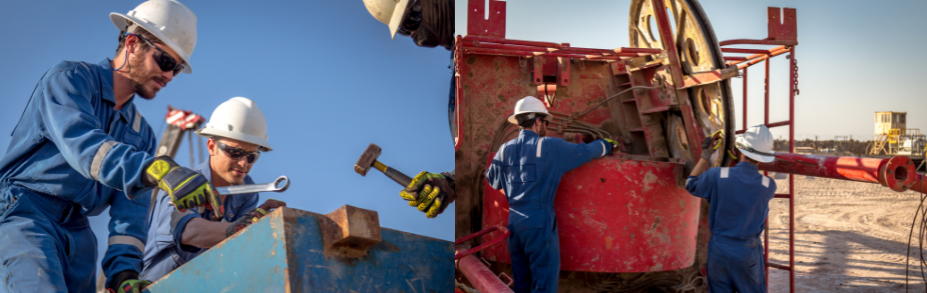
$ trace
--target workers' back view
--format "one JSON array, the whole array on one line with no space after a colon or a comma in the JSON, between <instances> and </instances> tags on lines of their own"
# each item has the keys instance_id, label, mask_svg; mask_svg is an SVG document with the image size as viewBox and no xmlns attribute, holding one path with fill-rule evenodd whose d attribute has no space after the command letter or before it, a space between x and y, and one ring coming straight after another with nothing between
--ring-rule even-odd
<instances>
[{"instance_id":1,"label":"workers' back view","mask_svg":"<svg viewBox=\"0 0 927 293\"><path fill-rule=\"evenodd\" d=\"M542 102L534 97L527 97L516 103L515 112L509 119L511 123L518 124L521 129L518 137L503 144L495 156L486 174L487 182L495 189L504 191L509 204L509 230L508 247L511 255L516 292L557 292L560 264L559 243L554 206L554 197L560 180L564 173L594 159L609 155L617 142L607 139L600 139L587 144L572 144L560 138L544 137L550 116Z\"/></svg>"},{"instance_id":2,"label":"workers' back view","mask_svg":"<svg viewBox=\"0 0 927 293\"><path fill-rule=\"evenodd\" d=\"M704 171L708 164L708 159L713 152L711 136L702 143L702 157L695 167L686 183L686 188L692 195L706 199L709 204L709 226L711 234L708 251L707 268L708 285L711 292L767 292L764 268L763 247L759 236L765 228L769 202L774 196L776 189L775 181L759 173L757 165L760 162L772 162L775 158L772 149L773 140L771 134L764 124L750 128L742 135L737 137L736 146L741 153L739 163L733 167L718 167Z\"/></svg>"}]
</instances>

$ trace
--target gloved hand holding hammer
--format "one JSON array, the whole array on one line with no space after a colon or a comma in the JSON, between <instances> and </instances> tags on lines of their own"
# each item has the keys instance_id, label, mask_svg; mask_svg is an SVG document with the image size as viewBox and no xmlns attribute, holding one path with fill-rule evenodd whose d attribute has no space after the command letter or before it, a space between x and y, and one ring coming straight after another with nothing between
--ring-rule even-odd
<instances>
[{"instance_id":1,"label":"gloved hand holding hammer","mask_svg":"<svg viewBox=\"0 0 927 293\"><path fill-rule=\"evenodd\" d=\"M454 174L445 172L440 174L423 171L413 178L407 187L400 192L400 196L405 200L409 201L409 206L416 206L419 211L425 212L427 218L433 218L444 211L448 205L455 200L454 179Z\"/></svg>"}]
</instances>

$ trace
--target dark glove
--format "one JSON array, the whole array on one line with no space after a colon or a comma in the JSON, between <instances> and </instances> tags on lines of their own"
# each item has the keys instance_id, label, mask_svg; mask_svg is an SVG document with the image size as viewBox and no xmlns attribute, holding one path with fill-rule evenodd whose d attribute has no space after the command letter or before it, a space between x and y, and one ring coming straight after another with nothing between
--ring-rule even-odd
<instances>
[{"instance_id":1,"label":"dark glove","mask_svg":"<svg viewBox=\"0 0 927 293\"><path fill-rule=\"evenodd\" d=\"M120 284L116 289L109 288L106 290L110 292L123 293L141 293L144 289L146 287L152 283L152 282L144 280L139 280L137 272L131 271L123 271L113 276L113 282L110 284Z\"/></svg>"},{"instance_id":2,"label":"dark glove","mask_svg":"<svg viewBox=\"0 0 927 293\"><path fill-rule=\"evenodd\" d=\"M206 177L198 172L192 170L178 165L168 156L161 156L154 159L146 168L145 186L156 186L167 193L170 196L175 208L182 212L188 209L200 206L205 206L214 210L218 218L222 218L224 214L224 207L219 196Z\"/></svg>"},{"instance_id":3,"label":"dark glove","mask_svg":"<svg viewBox=\"0 0 927 293\"><path fill-rule=\"evenodd\" d=\"M423 47L435 47L440 46L453 51L454 41L455 18L454 11L454 1L440 0L417 0L410 9L410 17L414 18L418 15L420 18L420 25L411 32L411 36L416 45ZM420 8L420 17L417 13ZM410 19L412 23L416 19ZM419 8L414 6L421 6Z\"/></svg>"},{"instance_id":4,"label":"dark glove","mask_svg":"<svg viewBox=\"0 0 927 293\"><path fill-rule=\"evenodd\" d=\"M259 207L250 211L243 215L229 226L226 231L226 237L229 237L249 226L251 224L257 222L261 218L274 209L287 206L285 202L272 199L269 199Z\"/></svg>"},{"instance_id":5,"label":"dark glove","mask_svg":"<svg viewBox=\"0 0 927 293\"><path fill-rule=\"evenodd\" d=\"M453 179L449 178L451 174L439 174L426 172L422 172L415 176L407 187L401 191L400 196L405 200L409 201L409 206L416 206L419 211L425 212L427 218L433 218L444 211L449 204L455 200L455 192L453 186Z\"/></svg>"}]
</instances>

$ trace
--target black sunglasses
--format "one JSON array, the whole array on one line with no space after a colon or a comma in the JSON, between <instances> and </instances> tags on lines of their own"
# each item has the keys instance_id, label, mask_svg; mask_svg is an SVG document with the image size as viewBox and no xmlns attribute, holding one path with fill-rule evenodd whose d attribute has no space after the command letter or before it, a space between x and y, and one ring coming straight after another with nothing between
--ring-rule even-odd
<instances>
[{"instance_id":1,"label":"black sunglasses","mask_svg":"<svg viewBox=\"0 0 927 293\"><path fill-rule=\"evenodd\" d=\"M134 35L145 42L146 44L155 49L158 52L153 53L152 56L163 72L173 71L173 76L177 76L184 68L184 64L181 62L179 62L168 53L162 49L156 46L148 40L144 38L139 35L132 33L126 33L126 35Z\"/></svg>"},{"instance_id":2,"label":"black sunglasses","mask_svg":"<svg viewBox=\"0 0 927 293\"><path fill-rule=\"evenodd\" d=\"M238 160L245 156L248 163L254 163L260 156L261 152L257 151L251 152L247 152L240 148L228 146L218 141L215 141L220 150L221 150L233 160Z\"/></svg>"}]
</instances>

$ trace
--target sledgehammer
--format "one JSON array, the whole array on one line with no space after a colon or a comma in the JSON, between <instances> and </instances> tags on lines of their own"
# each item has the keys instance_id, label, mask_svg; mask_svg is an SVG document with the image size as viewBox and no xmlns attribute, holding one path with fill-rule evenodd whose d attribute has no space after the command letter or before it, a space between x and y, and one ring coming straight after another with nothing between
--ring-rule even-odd
<instances>
[{"instance_id":1,"label":"sledgehammer","mask_svg":"<svg viewBox=\"0 0 927 293\"><path fill-rule=\"evenodd\" d=\"M411 183L412 179L403 173L385 165L377 160L382 150L378 145L371 143L360 157L354 168L357 173L365 177L370 168L372 167L384 173L388 177L404 187L405 188Z\"/></svg>"}]
</instances>

